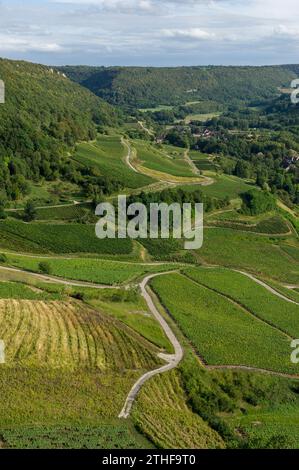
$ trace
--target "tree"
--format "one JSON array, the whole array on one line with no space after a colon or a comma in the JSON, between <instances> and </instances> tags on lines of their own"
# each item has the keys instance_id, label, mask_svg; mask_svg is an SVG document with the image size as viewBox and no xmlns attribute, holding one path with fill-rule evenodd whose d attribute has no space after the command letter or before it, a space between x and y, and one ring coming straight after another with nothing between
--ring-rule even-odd
<instances>
[{"instance_id":1,"label":"tree","mask_svg":"<svg viewBox=\"0 0 299 470\"><path fill-rule=\"evenodd\" d=\"M273 210L276 206L276 202L274 197L268 192L264 191L260 191L256 189L251 190L242 194L241 197L243 201L243 205L242 208L244 212L252 215L256 215L264 213Z\"/></svg>"},{"instance_id":2,"label":"tree","mask_svg":"<svg viewBox=\"0 0 299 470\"><path fill-rule=\"evenodd\" d=\"M37 217L37 211L33 202L31 201L27 201L27 202L24 209L24 221L29 222L30 222L36 219Z\"/></svg>"},{"instance_id":3,"label":"tree","mask_svg":"<svg viewBox=\"0 0 299 470\"><path fill-rule=\"evenodd\" d=\"M235 175L239 177L239 178L243 178L245 179L249 178L249 171L248 164L245 162L241 160L239 160L236 165L235 170Z\"/></svg>"},{"instance_id":4,"label":"tree","mask_svg":"<svg viewBox=\"0 0 299 470\"><path fill-rule=\"evenodd\" d=\"M52 273L52 269L50 263L46 262L40 262L39 265L39 271L44 274L50 274Z\"/></svg>"}]
</instances>

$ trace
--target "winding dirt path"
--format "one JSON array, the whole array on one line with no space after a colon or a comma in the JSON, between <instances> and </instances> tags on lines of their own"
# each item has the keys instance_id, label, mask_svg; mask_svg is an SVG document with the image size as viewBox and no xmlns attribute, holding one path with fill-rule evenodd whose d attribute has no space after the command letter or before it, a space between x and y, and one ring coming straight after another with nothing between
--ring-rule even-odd
<instances>
[{"instance_id":1,"label":"winding dirt path","mask_svg":"<svg viewBox=\"0 0 299 470\"><path fill-rule=\"evenodd\" d=\"M299 303L285 296L273 288L263 281L262 281L251 274L241 270L233 269L233 271L237 272L249 278L266 289L267 291L280 298L290 303L294 304L299 305Z\"/></svg>"},{"instance_id":2,"label":"winding dirt path","mask_svg":"<svg viewBox=\"0 0 299 470\"><path fill-rule=\"evenodd\" d=\"M68 286L79 287L88 287L98 289L120 289L120 286L115 286L92 283L81 281L74 281L61 278L54 276L46 275L32 272L12 267L0 266L0 271L6 271L14 273L19 273L36 278L42 281L49 283L51 282L61 284Z\"/></svg>"},{"instance_id":3,"label":"winding dirt path","mask_svg":"<svg viewBox=\"0 0 299 470\"><path fill-rule=\"evenodd\" d=\"M146 288L150 280L156 277L163 275L173 274L176 271L168 271L170 272L152 274L147 276L139 285L143 296L147 304L149 309L161 326L174 348L175 353L173 355L159 354L159 357L165 360L167 364L157 369L148 372L141 377L133 386L128 395L123 408L119 416L119 418L127 419L130 415L134 402L143 385L150 379L155 376L166 372L176 368L183 358L184 353L183 348L179 341L166 321L157 309L150 294L147 292ZM248 366L240 365L209 365L201 360L200 362L205 369L210 370L239 370L250 371L285 378L298 380L299 376L275 371ZM243 271L232 269L232 270L248 277L256 283L263 287L272 294L277 296L288 302L299 304L284 296L262 281L250 274Z\"/></svg>"},{"instance_id":4,"label":"winding dirt path","mask_svg":"<svg viewBox=\"0 0 299 470\"><path fill-rule=\"evenodd\" d=\"M160 273L147 276L140 284L141 292L151 312L161 326L166 335L173 346L175 353L170 355L166 354L159 354L159 357L167 362L165 365L159 368L148 372L141 377L133 386L127 397L125 404L119 416L119 418L127 419L130 415L131 410L134 402L143 385L150 379L156 375L169 371L177 367L177 366L181 361L184 354L183 349L179 341L166 321L157 309L151 297L146 288L150 280L158 276L169 274L172 272L165 273Z\"/></svg>"},{"instance_id":5,"label":"winding dirt path","mask_svg":"<svg viewBox=\"0 0 299 470\"><path fill-rule=\"evenodd\" d=\"M132 148L128 141L123 138L120 140L127 150L127 154L125 158L125 162L130 169L136 173L141 175L150 177L156 180L160 184L166 184L165 188L170 187L174 187L190 185L208 186L214 184L214 179L210 177L201 175L198 173L192 168L194 174L194 178L190 177L176 177L160 171L155 170L151 170L147 168L140 165L136 165L136 168L132 163L131 159L133 153ZM191 165L193 163L190 158ZM186 160L188 164L190 162Z\"/></svg>"}]
</instances>

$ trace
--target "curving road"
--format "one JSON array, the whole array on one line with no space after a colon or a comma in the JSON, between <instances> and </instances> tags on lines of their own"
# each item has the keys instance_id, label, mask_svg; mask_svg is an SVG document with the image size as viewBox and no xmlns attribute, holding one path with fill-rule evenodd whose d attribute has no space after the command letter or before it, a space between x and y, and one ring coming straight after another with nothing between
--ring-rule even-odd
<instances>
[{"instance_id":1,"label":"curving road","mask_svg":"<svg viewBox=\"0 0 299 470\"><path fill-rule=\"evenodd\" d=\"M177 367L177 366L181 361L183 357L183 348L170 327L166 321L157 309L150 295L146 289L148 282L155 277L172 273L173 271L165 273L160 273L147 276L140 284L141 292L147 304L149 309L161 326L172 345L174 349L174 354L170 355L164 354L159 354L159 357L166 361L167 364L157 369L145 373L134 385L128 395L123 408L118 417L126 419L130 416L130 414L133 404L141 388L148 380L156 375L169 371Z\"/></svg>"}]
</instances>

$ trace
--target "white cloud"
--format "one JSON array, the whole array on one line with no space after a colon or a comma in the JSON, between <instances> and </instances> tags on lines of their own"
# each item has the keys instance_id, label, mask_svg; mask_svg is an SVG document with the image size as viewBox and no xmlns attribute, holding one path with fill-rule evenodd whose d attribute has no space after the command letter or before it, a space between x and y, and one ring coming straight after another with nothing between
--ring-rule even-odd
<instances>
[{"instance_id":1,"label":"white cloud","mask_svg":"<svg viewBox=\"0 0 299 470\"><path fill-rule=\"evenodd\" d=\"M215 33L213 33L203 30L199 28L190 28L188 29L165 29L161 32L165 37L174 38L180 38L200 40L215 39L216 37Z\"/></svg>"},{"instance_id":2,"label":"white cloud","mask_svg":"<svg viewBox=\"0 0 299 470\"><path fill-rule=\"evenodd\" d=\"M1 0L0 32L0 53L19 58L28 58L32 60L71 63L147 65L179 65L211 63L233 64L240 63L271 63L298 62L299 16L297 0L229 0L28 0ZM200 43L208 43L208 47L198 47Z\"/></svg>"}]
</instances>

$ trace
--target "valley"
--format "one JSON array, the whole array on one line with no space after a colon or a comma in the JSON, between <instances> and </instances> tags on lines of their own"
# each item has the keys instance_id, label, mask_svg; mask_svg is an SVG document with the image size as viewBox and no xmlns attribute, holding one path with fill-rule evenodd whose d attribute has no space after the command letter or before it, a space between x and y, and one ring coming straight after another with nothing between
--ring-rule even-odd
<instances>
[{"instance_id":1,"label":"valley","mask_svg":"<svg viewBox=\"0 0 299 470\"><path fill-rule=\"evenodd\" d=\"M298 448L298 395L299 367L291 362L291 341L299 336L298 201L298 109L285 107L284 96L265 96L260 77L268 78L275 89L295 74L287 67L239 70L252 84L252 94L241 103L233 94L238 92L226 83L224 96L212 96L213 86L202 77L220 77L224 69L197 70L196 83L186 82L197 91L193 102L188 101L179 79L188 71L170 72L172 91L161 88L151 76L152 97L142 95L128 69L120 70L115 80L126 88L126 102L112 92L116 84L108 91L97 87L105 71L84 69L78 82L75 69L65 68L66 77L43 66L2 60L0 64L0 77L8 81L8 103L0 109L0 175L2 180L0 202L0 339L5 340L6 363L0 367L0 430L2 448L61 448L161 449L270 448ZM95 207L103 201L115 204L119 194L126 194L129 202L204 203L204 246L198 250L185 250L181 239L98 239L95 235ZM43 110L36 106L33 112L17 84L25 75L27 91L37 103L40 99L38 83L43 89ZM31 123L28 130L20 120L17 131L11 123L16 96L24 101L20 119ZM192 106L187 115L178 120L177 108ZM137 86L133 100L127 88ZM53 89L62 100L52 101ZM168 70L156 70L158 78ZM147 84L146 72L140 69L141 75Z\"/></svg>"}]
</instances>

